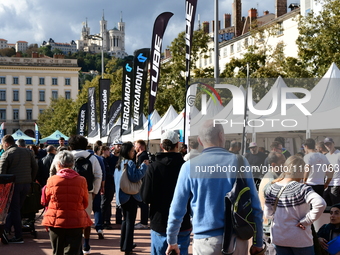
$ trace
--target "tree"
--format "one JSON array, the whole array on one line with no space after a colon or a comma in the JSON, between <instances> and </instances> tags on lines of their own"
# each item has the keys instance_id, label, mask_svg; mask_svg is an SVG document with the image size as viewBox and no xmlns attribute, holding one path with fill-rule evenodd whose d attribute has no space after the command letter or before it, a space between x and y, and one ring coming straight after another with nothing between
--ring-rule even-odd
<instances>
[{"instance_id":1,"label":"tree","mask_svg":"<svg viewBox=\"0 0 340 255\"><path fill-rule=\"evenodd\" d=\"M52 55L57 54L63 54L63 51L59 49L55 48L57 49L52 50Z\"/></svg>"},{"instance_id":2,"label":"tree","mask_svg":"<svg viewBox=\"0 0 340 255\"><path fill-rule=\"evenodd\" d=\"M51 47L52 49L51 45L47 45L39 48L39 53L44 54L46 56L53 57L53 52L52 54Z\"/></svg>"},{"instance_id":3,"label":"tree","mask_svg":"<svg viewBox=\"0 0 340 255\"><path fill-rule=\"evenodd\" d=\"M311 12L304 17L300 18L298 27L299 31L299 36L297 40L297 44L299 47L299 56L302 60L302 64L308 67L315 77L319 77L323 76L333 61L339 66L340 64L340 29L339 25L340 21L340 2L332 0L318 0L322 5L322 11L318 14Z\"/></svg>"},{"instance_id":4,"label":"tree","mask_svg":"<svg viewBox=\"0 0 340 255\"><path fill-rule=\"evenodd\" d=\"M10 47L12 48L8 48L0 49L0 56L3 56L10 57L14 56L16 52L14 48Z\"/></svg>"},{"instance_id":5,"label":"tree","mask_svg":"<svg viewBox=\"0 0 340 255\"><path fill-rule=\"evenodd\" d=\"M186 47L185 32L181 32L171 43L170 50L172 58L169 62L162 64L161 69L161 73L157 95L157 98L155 106L160 115L164 114L170 105L173 105L178 112L184 108L185 104L185 81L186 61L185 63ZM195 64L200 54L204 54L207 52L208 48L207 44L210 39L208 34L207 34L202 30L194 30L191 51L191 64L190 69L193 70L197 69Z\"/></svg>"},{"instance_id":6,"label":"tree","mask_svg":"<svg viewBox=\"0 0 340 255\"><path fill-rule=\"evenodd\" d=\"M38 119L39 130L43 137L47 136L53 133L57 128L61 132L68 136L76 133L76 124L77 118L78 108L76 108L75 102L71 99L65 99L64 97L60 97L57 99L52 99L51 103L49 107L42 112L44 113L39 114Z\"/></svg>"},{"instance_id":7,"label":"tree","mask_svg":"<svg viewBox=\"0 0 340 255\"><path fill-rule=\"evenodd\" d=\"M30 44L27 49L25 53L22 55L25 57L32 57L32 52L39 52L39 49L38 44Z\"/></svg>"}]
</instances>

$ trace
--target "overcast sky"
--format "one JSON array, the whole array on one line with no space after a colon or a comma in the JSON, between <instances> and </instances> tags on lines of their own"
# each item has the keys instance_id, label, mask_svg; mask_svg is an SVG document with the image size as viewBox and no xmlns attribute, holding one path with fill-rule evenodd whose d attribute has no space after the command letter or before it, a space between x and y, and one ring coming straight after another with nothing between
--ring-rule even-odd
<instances>
[{"instance_id":1,"label":"overcast sky","mask_svg":"<svg viewBox=\"0 0 340 255\"><path fill-rule=\"evenodd\" d=\"M153 25L157 16L163 12L169 11L175 14L170 20L166 29L162 49L163 51L179 33L185 30L185 0L60 0L56 1L42 0L0 0L0 38L8 40L8 43L14 43L20 40L27 41L29 44L36 43L40 46L43 41L47 41L50 37L56 42L64 43L80 39L80 35L82 27L82 23L87 19L92 34L100 33L99 22L102 17L104 8L105 21L107 20L109 29L114 28L119 20L121 13L125 23L126 31L125 47L128 54L132 54L137 49L151 46L151 40ZM200 17L200 22L214 20L214 6L215 0L198 0L198 3L195 22L195 29L198 25L198 14ZM260 16L266 9L274 14L275 0L264 0L260 1L246 0L242 0L242 11L243 15L247 15L247 11L251 8L257 8ZM233 0L219 0L219 17L221 21L224 13L232 13L232 4ZM223 21L221 25L223 29Z\"/></svg>"}]
</instances>

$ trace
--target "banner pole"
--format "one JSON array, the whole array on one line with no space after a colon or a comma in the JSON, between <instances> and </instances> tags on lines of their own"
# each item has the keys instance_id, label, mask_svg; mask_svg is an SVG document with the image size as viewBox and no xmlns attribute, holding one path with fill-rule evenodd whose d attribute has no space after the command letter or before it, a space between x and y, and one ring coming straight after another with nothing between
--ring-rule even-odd
<instances>
[{"instance_id":1,"label":"banner pole","mask_svg":"<svg viewBox=\"0 0 340 255\"><path fill-rule=\"evenodd\" d=\"M248 105L248 97L249 79L249 63L247 63L247 73L246 90L245 104L244 113L244 121L242 137L242 150L241 148L242 155L244 155L246 151L246 139L247 141L246 132L247 117Z\"/></svg>"}]
</instances>

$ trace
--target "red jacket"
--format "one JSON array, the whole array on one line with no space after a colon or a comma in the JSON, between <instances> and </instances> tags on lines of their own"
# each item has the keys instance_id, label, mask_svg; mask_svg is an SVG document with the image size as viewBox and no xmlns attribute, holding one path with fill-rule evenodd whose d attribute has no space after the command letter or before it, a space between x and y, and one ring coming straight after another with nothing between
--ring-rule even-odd
<instances>
[{"instance_id":1,"label":"red jacket","mask_svg":"<svg viewBox=\"0 0 340 255\"><path fill-rule=\"evenodd\" d=\"M88 192L86 179L73 170L71 169L61 169L58 173L47 180L45 191L45 198L48 207L43 219L42 225L50 227L61 228L84 228L92 225L92 222L85 210L88 205Z\"/></svg>"}]
</instances>

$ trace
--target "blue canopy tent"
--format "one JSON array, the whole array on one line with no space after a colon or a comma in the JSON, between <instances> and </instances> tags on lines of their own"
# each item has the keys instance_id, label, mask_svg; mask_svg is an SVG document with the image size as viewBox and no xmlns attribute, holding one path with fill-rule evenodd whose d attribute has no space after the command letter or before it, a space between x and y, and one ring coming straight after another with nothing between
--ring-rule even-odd
<instances>
[{"instance_id":1,"label":"blue canopy tent","mask_svg":"<svg viewBox=\"0 0 340 255\"><path fill-rule=\"evenodd\" d=\"M53 145L54 144L58 144L59 139L60 137L64 137L65 141L65 143L66 145L69 138L58 130L57 129L54 133L47 137L40 139L39 143L44 143Z\"/></svg>"},{"instance_id":2,"label":"blue canopy tent","mask_svg":"<svg viewBox=\"0 0 340 255\"><path fill-rule=\"evenodd\" d=\"M14 133L12 134L12 138L13 137L15 141L20 139L24 139L26 144L35 144L36 139L26 135L26 134L19 129Z\"/></svg>"}]
</instances>

